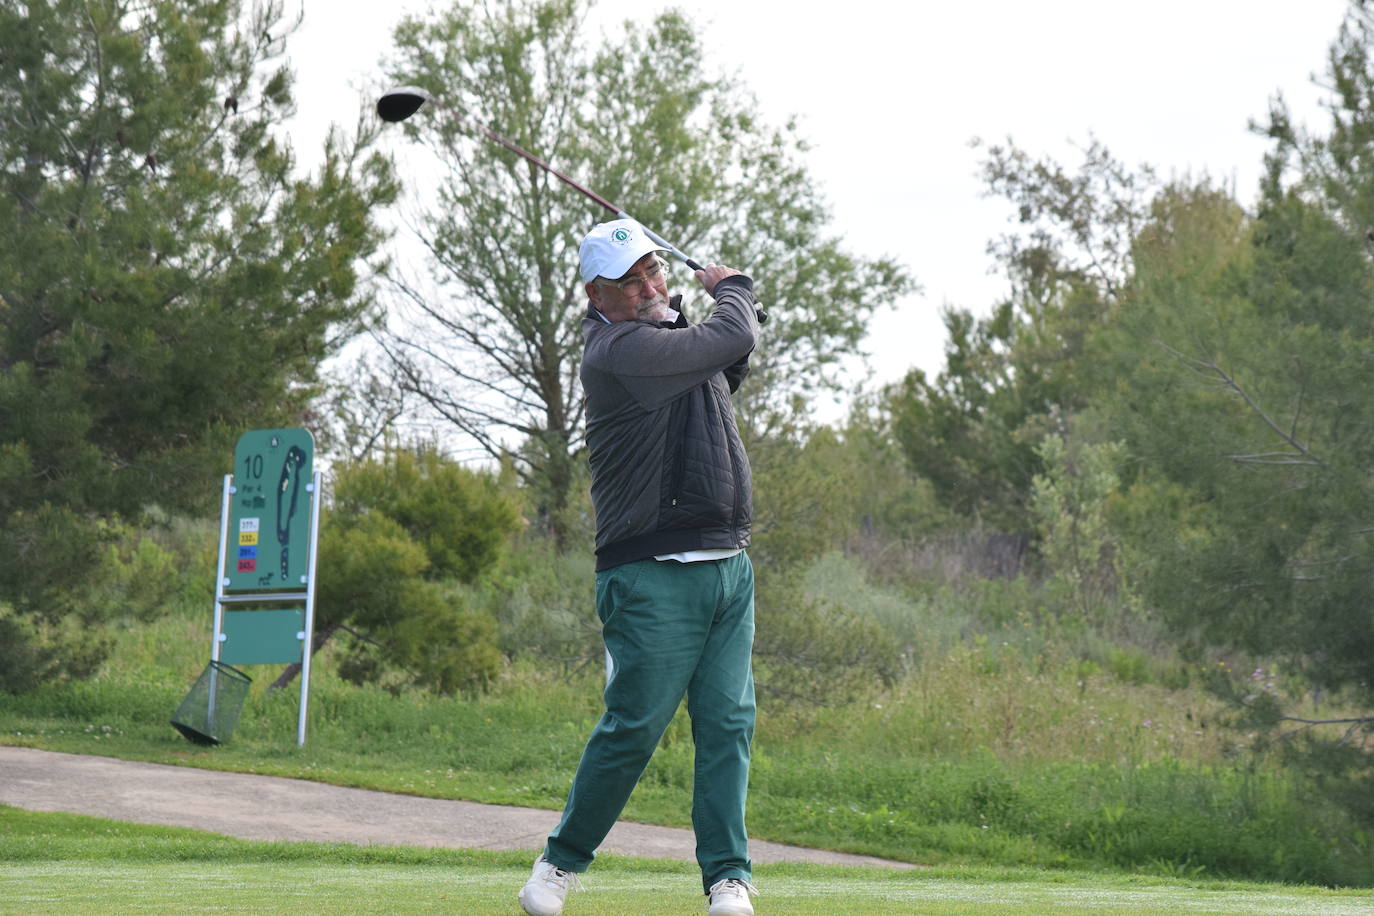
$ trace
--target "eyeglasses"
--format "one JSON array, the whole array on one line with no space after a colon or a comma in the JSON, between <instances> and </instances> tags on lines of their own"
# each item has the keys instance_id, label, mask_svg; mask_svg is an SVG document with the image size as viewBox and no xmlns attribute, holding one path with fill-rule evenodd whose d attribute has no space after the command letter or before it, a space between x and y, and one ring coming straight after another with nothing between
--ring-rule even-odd
<instances>
[{"instance_id":1,"label":"eyeglasses","mask_svg":"<svg viewBox=\"0 0 1374 916\"><path fill-rule=\"evenodd\" d=\"M595 282L606 287L615 287L626 295L631 297L641 295L646 287L659 282L665 277L668 265L660 259L656 259L655 264L641 273L615 280L598 277Z\"/></svg>"}]
</instances>

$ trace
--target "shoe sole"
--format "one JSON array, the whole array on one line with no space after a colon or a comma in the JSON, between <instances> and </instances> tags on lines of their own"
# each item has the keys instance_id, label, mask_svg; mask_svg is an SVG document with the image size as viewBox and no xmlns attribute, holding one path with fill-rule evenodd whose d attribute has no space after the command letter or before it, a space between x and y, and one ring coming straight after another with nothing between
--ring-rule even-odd
<instances>
[{"instance_id":1,"label":"shoe sole","mask_svg":"<svg viewBox=\"0 0 1374 916\"><path fill-rule=\"evenodd\" d=\"M557 910L552 911L531 909L530 906L526 901L523 889L517 897L523 911L529 916L560 916L562 909L561 905Z\"/></svg>"}]
</instances>

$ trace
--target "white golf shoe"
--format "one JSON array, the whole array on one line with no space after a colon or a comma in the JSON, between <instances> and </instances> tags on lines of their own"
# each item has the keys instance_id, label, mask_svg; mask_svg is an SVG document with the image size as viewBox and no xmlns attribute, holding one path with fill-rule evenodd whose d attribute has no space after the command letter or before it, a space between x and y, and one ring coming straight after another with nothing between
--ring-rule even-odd
<instances>
[{"instance_id":1,"label":"white golf shoe","mask_svg":"<svg viewBox=\"0 0 1374 916\"><path fill-rule=\"evenodd\" d=\"M708 916L754 916L754 909L750 901L750 896L759 894L757 889L747 881L739 878L726 878L712 885L709 891Z\"/></svg>"},{"instance_id":2,"label":"white golf shoe","mask_svg":"<svg viewBox=\"0 0 1374 916\"><path fill-rule=\"evenodd\" d=\"M531 876L520 892L518 899L525 912L531 916L560 916L568 891L581 888L581 884L576 874L553 865L541 854L533 867Z\"/></svg>"}]
</instances>

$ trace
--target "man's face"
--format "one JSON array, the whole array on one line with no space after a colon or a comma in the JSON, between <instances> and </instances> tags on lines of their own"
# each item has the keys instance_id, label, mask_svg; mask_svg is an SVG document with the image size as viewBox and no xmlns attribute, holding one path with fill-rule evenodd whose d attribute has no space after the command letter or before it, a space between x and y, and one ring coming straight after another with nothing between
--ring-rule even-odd
<instances>
[{"instance_id":1,"label":"man's face","mask_svg":"<svg viewBox=\"0 0 1374 916\"><path fill-rule=\"evenodd\" d=\"M593 304L608 320L615 322L639 318L654 321L667 321L669 305L666 267L656 254L651 252L640 259L622 277L611 280L599 277L586 284L586 292Z\"/></svg>"}]
</instances>

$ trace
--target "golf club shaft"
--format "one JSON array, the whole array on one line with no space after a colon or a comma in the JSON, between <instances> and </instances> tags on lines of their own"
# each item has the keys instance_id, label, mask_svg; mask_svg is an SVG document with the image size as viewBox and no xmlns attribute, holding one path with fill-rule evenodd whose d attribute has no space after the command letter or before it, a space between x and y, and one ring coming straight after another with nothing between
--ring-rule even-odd
<instances>
[{"instance_id":1,"label":"golf club shaft","mask_svg":"<svg viewBox=\"0 0 1374 916\"><path fill-rule=\"evenodd\" d=\"M670 253L686 264L688 268L694 271L704 270L703 267L656 233L640 223L641 227L648 237L663 247ZM635 219L622 210L615 210L618 219Z\"/></svg>"},{"instance_id":2,"label":"golf club shaft","mask_svg":"<svg viewBox=\"0 0 1374 916\"><path fill-rule=\"evenodd\" d=\"M489 139L546 171L622 219L635 219L619 207L560 172L544 161L525 150L499 133L483 125L477 125L478 129ZM684 263L693 271L702 270L702 266L655 232L640 224L646 235Z\"/></svg>"},{"instance_id":3,"label":"golf club shaft","mask_svg":"<svg viewBox=\"0 0 1374 916\"><path fill-rule=\"evenodd\" d=\"M566 184L612 212L624 216L617 206L563 174L541 159L528 152L502 135L484 125L475 125L487 138L548 172ZM457 115L452 116L459 120L466 122Z\"/></svg>"},{"instance_id":4,"label":"golf club shaft","mask_svg":"<svg viewBox=\"0 0 1374 916\"><path fill-rule=\"evenodd\" d=\"M378 115L388 122L404 121L427 102L438 108L459 124L475 128L487 138L555 177L622 219L634 219L629 214L603 197L586 188L486 125L474 124L457 112L439 103L425 90L414 86L403 86L389 91L377 101ZM665 239L637 221L647 236L694 271L703 271L703 267ZM756 307L756 315L760 324L767 322L767 313Z\"/></svg>"},{"instance_id":5,"label":"golf club shaft","mask_svg":"<svg viewBox=\"0 0 1374 916\"><path fill-rule=\"evenodd\" d=\"M489 139L548 172L569 186L610 211L619 219L635 219L632 216L603 197L590 190L563 174L541 159L528 152L499 133L483 125L475 125ZM704 269L701 265L665 239L635 218L647 236L685 264L691 271L700 271ZM756 306L755 313L760 324L766 323L768 318L766 311ZM458 115L452 114L456 119L463 120Z\"/></svg>"}]
</instances>

